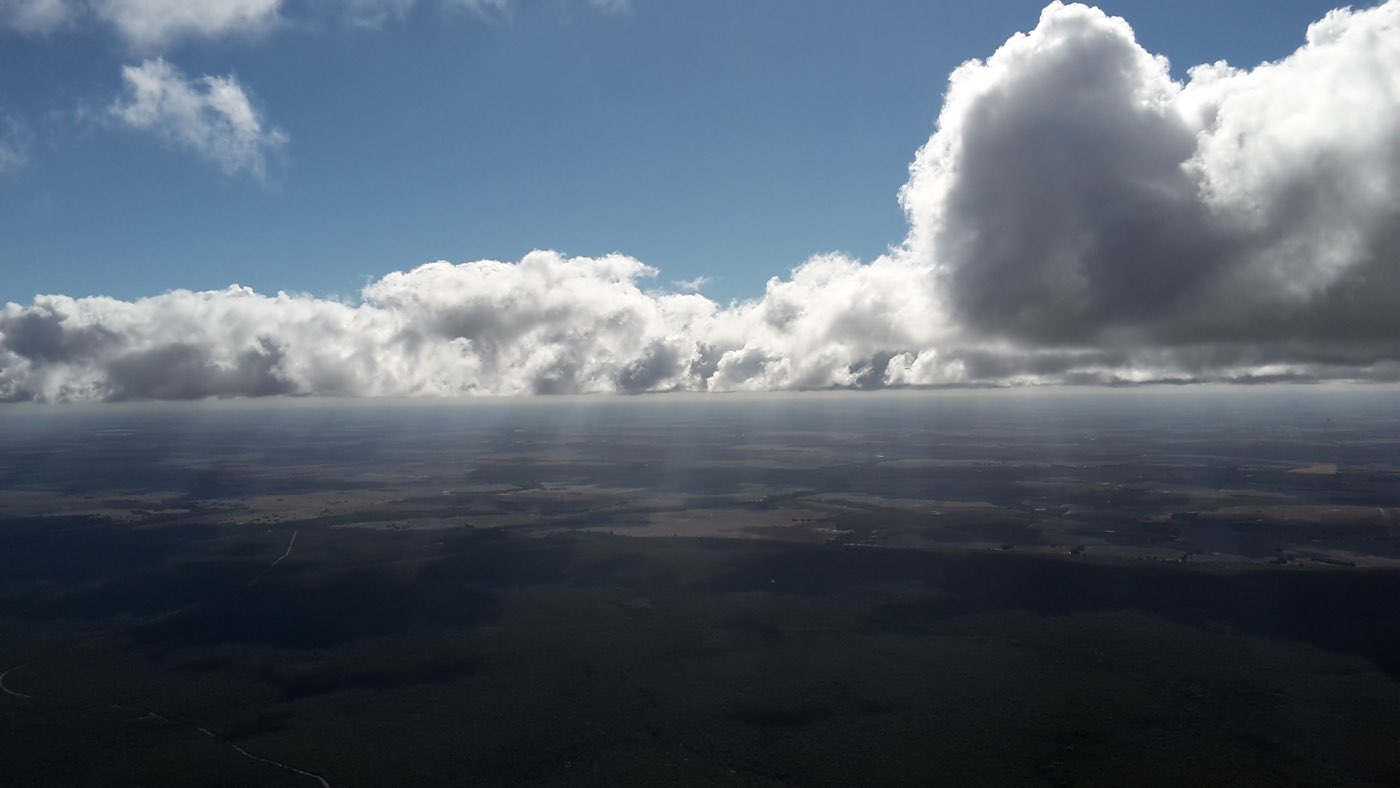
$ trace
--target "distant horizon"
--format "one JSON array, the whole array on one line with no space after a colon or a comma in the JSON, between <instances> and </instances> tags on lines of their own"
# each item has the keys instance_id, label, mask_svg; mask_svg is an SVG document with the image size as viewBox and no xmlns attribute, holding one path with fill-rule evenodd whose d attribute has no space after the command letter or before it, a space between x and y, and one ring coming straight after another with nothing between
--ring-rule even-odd
<instances>
[{"instance_id":1,"label":"distant horizon","mask_svg":"<svg viewBox=\"0 0 1400 788\"><path fill-rule=\"evenodd\" d=\"M990 403L999 398L1024 401L1056 399L1144 398L1140 401L1222 397L1270 397L1384 394L1400 394L1400 381L1346 381L1327 380L1254 383L1219 381L1179 383L1139 383L1123 385L1069 384L906 386L864 390L843 388L710 392L688 390L535 395L359 396L278 395L247 397L212 397L196 399L145 399L0 402L0 414L24 412L170 412L171 408L217 409L308 408L383 410L403 409L547 408L629 407L664 408L670 405L771 405L786 402L819 404L897 402L977 401Z\"/></svg>"}]
</instances>

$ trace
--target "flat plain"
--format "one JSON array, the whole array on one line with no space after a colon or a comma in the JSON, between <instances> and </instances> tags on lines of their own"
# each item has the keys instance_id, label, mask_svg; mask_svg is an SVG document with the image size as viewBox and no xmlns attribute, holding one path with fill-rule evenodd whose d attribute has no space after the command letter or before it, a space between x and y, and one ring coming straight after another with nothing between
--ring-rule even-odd
<instances>
[{"instance_id":1,"label":"flat plain","mask_svg":"<svg viewBox=\"0 0 1400 788\"><path fill-rule=\"evenodd\" d=\"M422 403L282 402L3 409L0 422L0 775L10 785L1039 784L1400 784L1400 612L1400 415L1392 388L1301 387L1266 390L870 393Z\"/></svg>"}]
</instances>

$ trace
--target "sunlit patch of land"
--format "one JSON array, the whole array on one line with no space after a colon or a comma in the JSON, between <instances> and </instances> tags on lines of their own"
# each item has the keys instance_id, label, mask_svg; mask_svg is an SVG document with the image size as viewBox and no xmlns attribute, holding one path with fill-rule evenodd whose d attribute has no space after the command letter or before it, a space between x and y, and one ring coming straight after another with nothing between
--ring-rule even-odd
<instances>
[{"instance_id":1,"label":"sunlit patch of land","mask_svg":"<svg viewBox=\"0 0 1400 788\"><path fill-rule=\"evenodd\" d=\"M1166 478L1154 478L1155 466L1123 463L1071 466L1008 460L949 463L932 458L861 462L876 472L874 488L806 487L778 482L773 476L801 471L786 460L763 472L761 455L730 467L700 463L686 473L715 473L734 482L704 490L686 489L684 476L658 484L617 485L629 476L608 459L551 451L532 461L517 453L493 471L499 480L482 481L483 458L451 474L336 473L326 464L296 480L297 487L264 494L190 496L167 490L96 490L80 494L54 489L10 489L0 500L0 518L88 519L133 525L296 526L390 530L515 529L542 535L574 530L627 536L750 539L914 549L1008 549L1099 558L1259 563L1295 567L1330 559L1338 566L1393 566L1400 556L1385 507L1333 499L1328 480L1341 479L1339 491L1369 484L1395 488L1392 475L1374 467L1365 478L1265 467L1233 471L1231 488L1184 484L1175 479L1200 470L1185 465L1168 465ZM923 497L886 491L891 481L929 473L975 478L982 494L975 498ZM843 464L827 457L824 474L840 480ZM244 485L260 485L260 471L244 468ZM1286 479L1310 479L1301 489ZM511 475L510 468L529 469L525 475Z\"/></svg>"},{"instance_id":2,"label":"sunlit patch of land","mask_svg":"<svg viewBox=\"0 0 1400 788\"><path fill-rule=\"evenodd\" d=\"M1336 463L1316 463L1307 466L1291 469L1289 472L1304 475L1309 475L1330 476L1338 474L1338 467Z\"/></svg>"}]
</instances>

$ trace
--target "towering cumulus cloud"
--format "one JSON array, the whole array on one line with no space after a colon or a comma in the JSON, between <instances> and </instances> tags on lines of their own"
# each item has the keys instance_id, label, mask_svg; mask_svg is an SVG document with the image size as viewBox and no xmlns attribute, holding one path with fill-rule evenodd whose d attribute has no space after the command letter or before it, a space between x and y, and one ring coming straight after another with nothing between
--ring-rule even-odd
<instances>
[{"instance_id":1,"label":"towering cumulus cloud","mask_svg":"<svg viewBox=\"0 0 1400 788\"><path fill-rule=\"evenodd\" d=\"M903 245L869 264L829 255L809 260L750 301L722 306L696 294L649 289L656 271L630 257L572 258L536 251L518 262L433 263L372 282L355 304L282 294L267 297L239 287L200 293L177 291L137 301L43 296L0 312L0 398L52 400L253 396L267 394L384 395L753 389L1181 380L1400 379L1400 109L1400 0L1366 10L1335 11L1309 28L1306 44L1286 59L1244 71L1221 63L1192 68L1185 83L1174 81L1165 61L1140 47L1127 23L1082 5L1051 4L1030 33L1016 35L986 60L967 62L953 73L935 133L917 155L900 198L911 227Z\"/></svg>"},{"instance_id":2,"label":"towering cumulus cloud","mask_svg":"<svg viewBox=\"0 0 1400 788\"><path fill-rule=\"evenodd\" d=\"M966 63L953 74L937 132L919 153L901 197L911 223L908 254L939 267L940 296L965 340L996 340L1029 350L1098 350L1127 374L1240 375L1272 370L1303 375L1388 376L1400 345L1400 310L1389 308L1400 288L1400 2L1361 12L1335 11L1309 29L1306 45L1282 61L1243 71L1222 63L1195 67L1185 85L1172 81L1165 61L1138 47L1127 24L1084 6L1050 5L1031 34L1013 37L987 61Z\"/></svg>"}]
</instances>

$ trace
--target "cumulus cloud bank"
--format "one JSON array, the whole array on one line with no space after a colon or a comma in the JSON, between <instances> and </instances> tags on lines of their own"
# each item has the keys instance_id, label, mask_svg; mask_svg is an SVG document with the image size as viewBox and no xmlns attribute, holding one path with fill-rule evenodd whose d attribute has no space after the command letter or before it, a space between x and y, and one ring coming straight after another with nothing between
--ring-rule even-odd
<instances>
[{"instance_id":1,"label":"cumulus cloud bank","mask_svg":"<svg viewBox=\"0 0 1400 788\"><path fill-rule=\"evenodd\" d=\"M1400 127L1400 0L1369 9L1334 11L1309 28L1305 45L1285 59L1244 70L1220 63L1194 67L1184 83L1137 43L1129 24L1086 6L1051 3L1032 32L1016 35L985 60L969 61L954 72L934 136L918 151L899 197L911 226L905 243L869 264L834 255L812 258L750 300L721 306L699 294L649 289L657 271L629 257L576 258L536 251L518 262L433 263L372 282L357 303L249 291L173 292L137 301L43 296L0 312L0 398L49 400L307 395L416 395L1134 382L1161 380L1400 379ZM202 108L140 111L197 129L209 124L213 81L175 102ZM126 107L145 107L135 85ZM205 144L173 137L207 155Z\"/></svg>"},{"instance_id":2,"label":"cumulus cloud bank","mask_svg":"<svg viewBox=\"0 0 1400 788\"><path fill-rule=\"evenodd\" d=\"M246 172L261 180L265 177L267 158L285 145L288 137L282 131L267 126L253 105L250 96L234 76L219 77L206 75L196 80L187 79L180 71L163 59L154 59L135 66L123 67L122 74L126 90L124 95L108 109L110 116L127 127L154 133L176 145L193 151L216 164L227 174Z\"/></svg>"}]
</instances>

